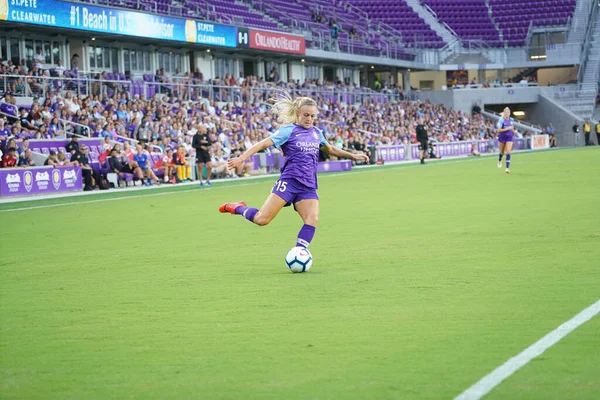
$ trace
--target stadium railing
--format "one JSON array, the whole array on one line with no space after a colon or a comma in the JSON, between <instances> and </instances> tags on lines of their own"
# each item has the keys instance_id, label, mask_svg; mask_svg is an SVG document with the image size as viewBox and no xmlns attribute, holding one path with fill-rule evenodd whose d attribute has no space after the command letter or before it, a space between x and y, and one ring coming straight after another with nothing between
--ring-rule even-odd
<instances>
[{"instance_id":1,"label":"stadium railing","mask_svg":"<svg viewBox=\"0 0 600 400\"><path fill-rule=\"evenodd\" d=\"M588 62L589 52L592 43L593 35L593 31L599 7L597 2L592 2L591 5L589 21L587 28L586 27L585 39L581 47L581 59L579 63L578 82L582 82L587 63Z\"/></svg>"},{"instance_id":2,"label":"stadium railing","mask_svg":"<svg viewBox=\"0 0 600 400\"><path fill-rule=\"evenodd\" d=\"M515 125L519 128L523 128L535 134L539 134L543 133L543 130L532 124L526 121L516 120ZM498 120L501 116L501 114L491 110L486 109L481 113L486 117L491 120Z\"/></svg>"},{"instance_id":3,"label":"stadium railing","mask_svg":"<svg viewBox=\"0 0 600 400\"><path fill-rule=\"evenodd\" d=\"M149 99L155 94L176 92L179 98L186 93L184 100L189 100L194 97L207 99L218 102L249 101L265 101L276 92L277 88L284 88L296 95L321 97L325 100L354 104L366 101L386 102L402 100L403 96L398 90L387 90L379 92L366 88L344 87L311 87L296 89L283 85L268 84L263 87L247 87L192 83L191 79L173 77L164 82L135 80L133 81L96 79L88 74L80 73L75 77L34 77L23 75L0 75L0 81L4 83L4 87L10 89L8 85L12 86L17 79L34 79L38 81L39 87L31 88L28 83L24 90L20 91L11 90L14 96L35 96L46 97L50 92L63 95L66 91L80 96L97 95L101 97L125 91L132 95L139 94Z\"/></svg>"}]
</instances>

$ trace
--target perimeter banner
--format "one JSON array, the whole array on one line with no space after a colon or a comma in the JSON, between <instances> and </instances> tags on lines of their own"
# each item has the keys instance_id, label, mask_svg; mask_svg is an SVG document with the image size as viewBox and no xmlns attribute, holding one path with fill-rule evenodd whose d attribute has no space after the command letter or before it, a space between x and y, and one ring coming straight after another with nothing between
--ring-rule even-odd
<instances>
[{"instance_id":1,"label":"perimeter banner","mask_svg":"<svg viewBox=\"0 0 600 400\"><path fill-rule=\"evenodd\" d=\"M55 167L47 166L45 167L19 168L12 168L0 169L0 196L24 196L38 194L44 194L70 191L83 189L81 167Z\"/></svg>"}]
</instances>

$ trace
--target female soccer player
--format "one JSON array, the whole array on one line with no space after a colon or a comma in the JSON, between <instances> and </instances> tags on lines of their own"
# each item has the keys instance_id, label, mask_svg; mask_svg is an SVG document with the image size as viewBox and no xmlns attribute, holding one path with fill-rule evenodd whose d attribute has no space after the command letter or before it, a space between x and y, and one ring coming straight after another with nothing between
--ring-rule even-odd
<instances>
[{"instance_id":1,"label":"female soccer player","mask_svg":"<svg viewBox=\"0 0 600 400\"><path fill-rule=\"evenodd\" d=\"M368 156L364 154L353 154L329 145L320 130L313 125L317 112L317 104L313 99L306 97L299 97L294 100L284 91L274 103L273 110L278 115L281 126L277 132L251 147L238 157L228 159L228 167L234 171L251 156L259 151L275 146L281 149L286 158L280 177L275 184L268 198L260 209L248 207L244 202L226 203L219 208L219 212L243 215L246 219L260 226L267 225L284 206L294 205L304 224L298 234L296 246L308 247L314 236L319 214L319 199L317 193L317 168L319 149L333 156L369 162Z\"/></svg>"},{"instance_id":2,"label":"female soccer player","mask_svg":"<svg viewBox=\"0 0 600 400\"><path fill-rule=\"evenodd\" d=\"M513 137L516 131L514 127L514 120L510 116L510 110L507 106L503 111L503 114L498 121L497 126L499 134L498 138L499 144L499 151L498 168L501 168L502 164L502 157L506 152L506 166L505 173L510 173L511 152L513 145Z\"/></svg>"}]
</instances>

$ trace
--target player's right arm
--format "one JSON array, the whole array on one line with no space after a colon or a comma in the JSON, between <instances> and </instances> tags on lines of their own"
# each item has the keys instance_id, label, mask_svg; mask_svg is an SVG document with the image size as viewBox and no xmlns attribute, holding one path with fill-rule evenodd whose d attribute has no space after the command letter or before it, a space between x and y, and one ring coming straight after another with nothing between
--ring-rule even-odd
<instances>
[{"instance_id":1,"label":"player's right arm","mask_svg":"<svg viewBox=\"0 0 600 400\"><path fill-rule=\"evenodd\" d=\"M260 151L273 146L280 147L287 142L290 137L295 125L292 124L283 126L276 132L269 137L254 145L243 153L239 158L230 158L228 161L228 166L230 169L234 169L240 166L251 156Z\"/></svg>"},{"instance_id":2,"label":"player's right arm","mask_svg":"<svg viewBox=\"0 0 600 400\"><path fill-rule=\"evenodd\" d=\"M237 158L230 158L227 163L229 169L235 169L242 165L247 159L256 153L260 151L268 148L275 145L274 141L269 137L255 144L243 153Z\"/></svg>"},{"instance_id":3,"label":"player's right arm","mask_svg":"<svg viewBox=\"0 0 600 400\"><path fill-rule=\"evenodd\" d=\"M508 131L513 129L512 124L508 127L504 128L502 127L503 125L504 119L502 116L498 121L497 126L499 134L500 133L504 133L502 132Z\"/></svg>"}]
</instances>

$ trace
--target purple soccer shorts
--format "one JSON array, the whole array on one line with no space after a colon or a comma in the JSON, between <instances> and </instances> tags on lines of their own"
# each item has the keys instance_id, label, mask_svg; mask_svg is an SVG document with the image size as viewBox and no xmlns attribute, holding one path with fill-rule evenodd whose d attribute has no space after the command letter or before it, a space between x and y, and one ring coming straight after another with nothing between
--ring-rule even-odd
<instances>
[{"instance_id":1,"label":"purple soccer shorts","mask_svg":"<svg viewBox=\"0 0 600 400\"><path fill-rule=\"evenodd\" d=\"M294 179L289 179L285 178L283 179L279 179L272 188L271 192L277 195L286 201L286 207L296 203L302 200L311 199L319 200L319 199L316 189L310 188L306 186Z\"/></svg>"}]
</instances>

